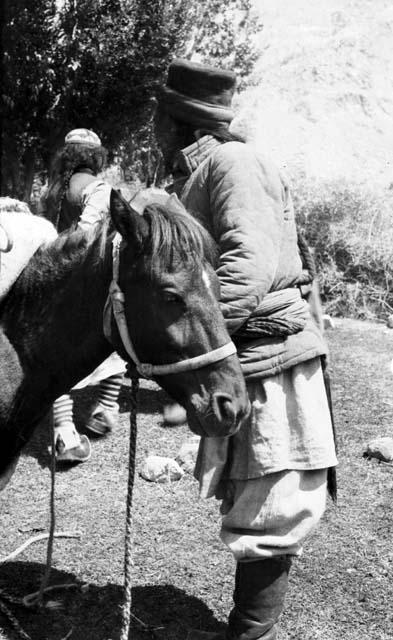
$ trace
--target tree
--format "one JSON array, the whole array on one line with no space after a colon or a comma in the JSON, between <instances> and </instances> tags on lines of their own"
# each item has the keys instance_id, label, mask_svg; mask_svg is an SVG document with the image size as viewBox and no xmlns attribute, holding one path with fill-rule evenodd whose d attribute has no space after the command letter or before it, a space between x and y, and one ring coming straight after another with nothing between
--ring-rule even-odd
<instances>
[{"instance_id":1,"label":"tree","mask_svg":"<svg viewBox=\"0 0 393 640\"><path fill-rule=\"evenodd\" d=\"M29 182L32 171L33 160L31 151L39 141L39 130L36 125L41 120L43 107L50 92L51 74L46 72L50 43L47 34L46 22L52 18L54 8L51 3L38 0L30 8L26 2L9 0L3 5L2 40L3 51L2 68L2 95L2 177L12 184L11 195L23 196L18 166L23 163Z\"/></svg>"},{"instance_id":2,"label":"tree","mask_svg":"<svg viewBox=\"0 0 393 640\"><path fill-rule=\"evenodd\" d=\"M146 119L153 90L162 77L170 58L182 37L183 25L180 19L185 1L167 2L160 0L122 2L117 0L41 0L31 3L27 0L8 0L4 13L3 42L3 72L2 191L28 200L33 172L39 163L46 164L69 128L81 126L97 129L109 151L114 151L142 126Z\"/></svg>"},{"instance_id":3,"label":"tree","mask_svg":"<svg viewBox=\"0 0 393 640\"><path fill-rule=\"evenodd\" d=\"M96 130L111 153L122 154L126 163L131 164L142 174L152 173L156 155L151 127L152 99L158 84L162 82L168 63L177 54L231 66L243 77L247 75L253 60L252 25L249 0L198 0L192 3L188 0L58 0L6 0L3 10L3 82L2 99L3 121L2 135L1 192L29 201L34 171L41 167L46 168L50 158L70 128L83 126Z\"/></svg>"},{"instance_id":4,"label":"tree","mask_svg":"<svg viewBox=\"0 0 393 640\"><path fill-rule=\"evenodd\" d=\"M166 20L172 15L177 33L177 41L172 55L231 69L236 73L239 79L239 88L243 89L249 81L250 74L259 55L258 37L262 29L262 24L250 0L197 0L193 2L168 2L166 7L167 11ZM150 183L157 177L160 152L157 148L152 130L152 124L147 119L141 131L129 139L128 152L124 148L123 159L125 164L131 164L135 172ZM177 24L180 18L181 24Z\"/></svg>"},{"instance_id":5,"label":"tree","mask_svg":"<svg viewBox=\"0 0 393 640\"><path fill-rule=\"evenodd\" d=\"M185 56L206 63L232 69L240 79L242 88L246 85L250 74L259 55L258 37L263 27L256 11L253 10L251 0L206 0L193 3L193 15L189 40L186 46Z\"/></svg>"}]
</instances>

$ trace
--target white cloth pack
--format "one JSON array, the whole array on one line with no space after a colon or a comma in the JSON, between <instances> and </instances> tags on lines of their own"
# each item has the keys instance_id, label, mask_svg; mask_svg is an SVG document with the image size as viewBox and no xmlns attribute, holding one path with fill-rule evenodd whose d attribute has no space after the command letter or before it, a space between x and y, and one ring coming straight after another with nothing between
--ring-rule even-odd
<instances>
[{"instance_id":1,"label":"white cloth pack","mask_svg":"<svg viewBox=\"0 0 393 640\"><path fill-rule=\"evenodd\" d=\"M52 223L45 219L27 212L15 211L0 211L0 224L3 229L12 243L12 247L9 252L0 254L0 300L5 297L18 277L34 254L42 245L52 242L57 236L56 230Z\"/></svg>"}]
</instances>

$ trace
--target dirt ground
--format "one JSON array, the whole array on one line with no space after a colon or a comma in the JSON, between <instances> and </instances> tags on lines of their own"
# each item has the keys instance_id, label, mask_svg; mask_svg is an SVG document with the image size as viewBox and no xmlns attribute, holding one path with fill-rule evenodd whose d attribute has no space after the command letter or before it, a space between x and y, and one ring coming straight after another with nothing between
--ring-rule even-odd
<instances>
[{"instance_id":1,"label":"dirt ground","mask_svg":"<svg viewBox=\"0 0 393 640\"><path fill-rule=\"evenodd\" d=\"M292 570L286 611L282 618L280 640L388 640L393 638L393 513L392 506L393 466L362 458L364 443L374 436L393 435L393 376L388 366L393 355L393 331L379 325L343 320L329 334L340 463L338 471L339 495L337 507L329 502L323 521L306 545L305 551ZM13 604L12 609L33 640L115 640L119 639L122 596L125 498L127 479L129 412L128 388L124 387L121 398L121 419L118 429L106 439L93 441L93 458L87 463L56 474L56 530L81 531L81 539L58 539L55 544L51 583L74 582L85 589L60 593L61 609L27 612ZM197 484L189 474L179 481L164 485L149 483L137 476L134 494L133 613L154 630L158 640L185 640L189 628L220 630L231 605L234 563L218 538L219 521L216 501L198 501ZM47 426L43 426L26 449L13 479L1 496L0 556L5 556L30 537L48 529L50 479L47 446ZM181 444L189 437L188 427L164 428L160 411L166 396L151 383L144 382L140 392L137 467L147 452L175 456ZM46 542L36 543L13 561L0 566L0 587L16 595L24 595L37 589L44 569ZM78 414L83 417L95 390L77 393ZM17 637L0 613L0 639L13 640ZM130 636L135 640L147 640L152 635L135 623Z\"/></svg>"}]
</instances>

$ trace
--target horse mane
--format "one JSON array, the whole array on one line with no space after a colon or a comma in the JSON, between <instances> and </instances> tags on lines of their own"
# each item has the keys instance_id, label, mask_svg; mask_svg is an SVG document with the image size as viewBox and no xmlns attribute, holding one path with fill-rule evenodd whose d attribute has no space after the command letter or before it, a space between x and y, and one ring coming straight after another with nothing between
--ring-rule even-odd
<instances>
[{"instance_id":1,"label":"horse mane","mask_svg":"<svg viewBox=\"0 0 393 640\"><path fill-rule=\"evenodd\" d=\"M66 278L75 270L81 279L81 285L88 262L95 269L106 268L111 251L106 251L108 240L114 233L110 217L106 216L103 221L87 231L75 226L62 232L56 239L40 248L31 259L0 306L0 313L29 313L29 305L42 305L42 310L50 304L53 295L57 293L61 281ZM216 267L218 253L214 240L201 224L186 211L179 202L174 205L168 204L151 203L145 207L143 215L149 225L149 234L143 245L142 254L145 276L147 268L174 271L179 267L179 263L185 265L200 265L204 259Z\"/></svg>"},{"instance_id":2,"label":"horse mane","mask_svg":"<svg viewBox=\"0 0 393 640\"><path fill-rule=\"evenodd\" d=\"M24 272L28 278L33 278L38 282L43 280L49 272L55 272L60 278L82 261L86 260L86 252L90 249L94 256L96 266L100 264L104 257L108 228L108 222L103 222L91 230L86 231L75 225L69 229L60 233L58 237L50 243L40 248L33 257L27 266Z\"/></svg>"},{"instance_id":3,"label":"horse mane","mask_svg":"<svg viewBox=\"0 0 393 640\"><path fill-rule=\"evenodd\" d=\"M192 263L199 264L203 259L216 266L218 255L217 247L213 239L206 229L177 202L175 206L156 203L149 204L144 208L143 216L149 224L150 232L148 239L144 242L143 252L144 256L153 260L155 266L158 265L167 270L175 269L179 263L188 264Z\"/></svg>"},{"instance_id":4,"label":"horse mane","mask_svg":"<svg viewBox=\"0 0 393 640\"><path fill-rule=\"evenodd\" d=\"M87 231L74 226L60 234L54 240L38 249L18 278L11 290L1 304L0 313L7 310L11 313L25 310L28 315L30 305L42 304L43 308L51 304L52 295L57 293L60 281L69 276L72 271L85 265L90 258L94 269L103 267L106 256L105 248L109 233L108 231L109 221L104 221L92 229Z\"/></svg>"},{"instance_id":5,"label":"horse mane","mask_svg":"<svg viewBox=\"0 0 393 640\"><path fill-rule=\"evenodd\" d=\"M175 206L156 203L149 204L144 210L143 215L149 225L149 235L144 243L142 253L144 257L157 263L164 269L169 270L176 268L181 260L182 264L199 263L204 259L213 265L217 262L218 252L215 242L207 230L178 202ZM78 262L78 258L85 259L88 247L94 249L95 266L102 264L106 256L105 252L108 236L113 230L110 217L108 216L91 231L82 230L75 226L61 233L54 241L37 252L27 267L31 274L39 278L43 272L50 270L66 271Z\"/></svg>"}]
</instances>

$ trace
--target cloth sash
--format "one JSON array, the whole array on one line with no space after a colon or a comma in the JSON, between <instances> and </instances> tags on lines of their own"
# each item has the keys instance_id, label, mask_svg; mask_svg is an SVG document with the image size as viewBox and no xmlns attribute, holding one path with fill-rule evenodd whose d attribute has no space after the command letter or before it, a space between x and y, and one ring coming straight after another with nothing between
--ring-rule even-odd
<instances>
[{"instance_id":1,"label":"cloth sash","mask_svg":"<svg viewBox=\"0 0 393 640\"><path fill-rule=\"evenodd\" d=\"M300 332L305 326L310 317L309 307L307 302L302 298L300 290L296 287L283 289L266 294L260 304L249 317L245 324L236 332L235 337L249 338L286 336Z\"/></svg>"}]
</instances>

